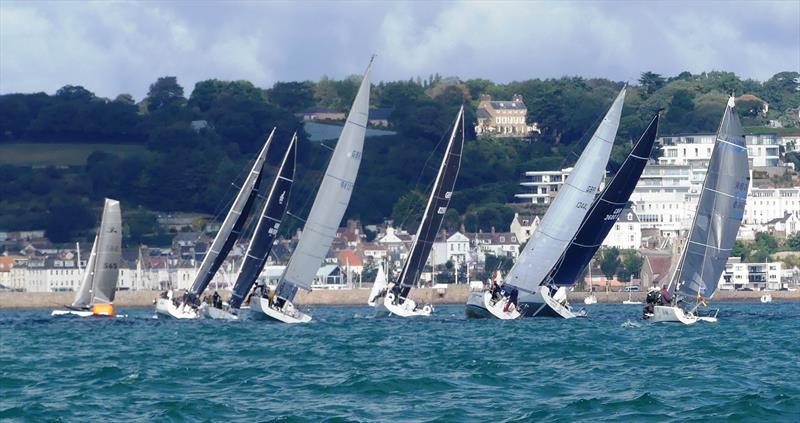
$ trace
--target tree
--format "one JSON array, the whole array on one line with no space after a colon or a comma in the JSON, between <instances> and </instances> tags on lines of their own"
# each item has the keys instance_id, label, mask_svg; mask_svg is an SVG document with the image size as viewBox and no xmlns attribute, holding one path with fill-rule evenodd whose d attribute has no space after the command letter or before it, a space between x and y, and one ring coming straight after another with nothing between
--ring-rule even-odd
<instances>
[{"instance_id":1,"label":"tree","mask_svg":"<svg viewBox=\"0 0 800 423\"><path fill-rule=\"evenodd\" d=\"M660 75L649 71L641 74L639 82L644 89L645 97L650 96L662 87L665 83L665 79Z\"/></svg>"},{"instance_id":2,"label":"tree","mask_svg":"<svg viewBox=\"0 0 800 423\"><path fill-rule=\"evenodd\" d=\"M736 240L732 249L731 253L731 257L738 257L744 261L749 256L750 252L750 247L745 243L741 241Z\"/></svg>"},{"instance_id":3,"label":"tree","mask_svg":"<svg viewBox=\"0 0 800 423\"><path fill-rule=\"evenodd\" d=\"M786 247L791 251L800 251L800 232L795 232L795 233L788 237L785 242Z\"/></svg>"},{"instance_id":4,"label":"tree","mask_svg":"<svg viewBox=\"0 0 800 423\"><path fill-rule=\"evenodd\" d=\"M304 82L276 82L271 89L267 91L267 97L270 102L291 112L298 112L314 105L314 84L308 80Z\"/></svg>"},{"instance_id":5,"label":"tree","mask_svg":"<svg viewBox=\"0 0 800 423\"><path fill-rule=\"evenodd\" d=\"M619 249L615 247L603 249L600 265L601 270L607 279L612 279L620 265L619 254Z\"/></svg>"},{"instance_id":6,"label":"tree","mask_svg":"<svg viewBox=\"0 0 800 423\"><path fill-rule=\"evenodd\" d=\"M623 254L623 264L627 272L633 277L639 277L640 272L644 261L642 256L638 254L637 250L625 250Z\"/></svg>"},{"instance_id":7,"label":"tree","mask_svg":"<svg viewBox=\"0 0 800 423\"><path fill-rule=\"evenodd\" d=\"M425 206L426 197L418 190L412 190L400 197L395 204L392 210L392 218L397 225L404 225L408 230L413 232L416 228L422 216L423 210Z\"/></svg>"},{"instance_id":8,"label":"tree","mask_svg":"<svg viewBox=\"0 0 800 423\"><path fill-rule=\"evenodd\" d=\"M186 100L184 96L184 92L183 87L178 84L176 76L167 76L165 77L160 77L155 83L151 84L146 98L148 102L148 111L153 112L164 108L171 105L178 105L183 104Z\"/></svg>"}]
</instances>

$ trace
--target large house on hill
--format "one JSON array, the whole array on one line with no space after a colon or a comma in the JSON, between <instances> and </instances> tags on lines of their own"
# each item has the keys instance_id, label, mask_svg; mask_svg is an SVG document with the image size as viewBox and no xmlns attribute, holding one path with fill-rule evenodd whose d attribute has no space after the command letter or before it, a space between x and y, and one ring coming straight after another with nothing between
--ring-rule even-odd
<instances>
[{"instance_id":1,"label":"large house on hill","mask_svg":"<svg viewBox=\"0 0 800 423\"><path fill-rule=\"evenodd\" d=\"M480 102L477 109L477 125L475 128L476 134L494 134L498 136L511 137L526 137L533 132L541 133L536 123L530 126L526 123L527 117L527 108L520 95L515 93L512 97L512 101L493 101L487 93L480 96Z\"/></svg>"}]
</instances>

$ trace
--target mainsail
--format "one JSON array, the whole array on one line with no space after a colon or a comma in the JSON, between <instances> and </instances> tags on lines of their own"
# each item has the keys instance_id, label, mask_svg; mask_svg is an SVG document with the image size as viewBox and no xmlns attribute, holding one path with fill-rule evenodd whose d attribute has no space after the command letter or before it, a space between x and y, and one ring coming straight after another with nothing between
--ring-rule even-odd
<instances>
[{"instance_id":1,"label":"mainsail","mask_svg":"<svg viewBox=\"0 0 800 423\"><path fill-rule=\"evenodd\" d=\"M738 115L733 111L734 101L732 97L728 102L719 128L687 243L677 269L671 288L676 294L688 297L694 297L701 295L711 297L715 291L734 243L743 216L750 178L747 149L744 135Z\"/></svg>"},{"instance_id":2,"label":"mainsail","mask_svg":"<svg viewBox=\"0 0 800 423\"><path fill-rule=\"evenodd\" d=\"M626 92L624 87L620 92L584 150L570 174L561 187L560 191L549 207L539 226L532 236L504 281L531 293L543 282L577 232L593 201L603 177L617 131Z\"/></svg>"},{"instance_id":3,"label":"mainsail","mask_svg":"<svg viewBox=\"0 0 800 423\"><path fill-rule=\"evenodd\" d=\"M388 283L388 279L383 267L383 263L379 263L378 268L372 288L369 297L368 301L368 305L372 306L376 306L375 298L387 287Z\"/></svg>"},{"instance_id":4,"label":"mainsail","mask_svg":"<svg viewBox=\"0 0 800 423\"><path fill-rule=\"evenodd\" d=\"M548 277L548 283L556 285L571 285L575 283L585 267L590 261L616 222L631 195L648 160L656 137L658 122L658 114L656 114L643 134L623 163L616 175L594 202L591 207L575 237L570 243L559 262Z\"/></svg>"},{"instance_id":5,"label":"mainsail","mask_svg":"<svg viewBox=\"0 0 800 423\"><path fill-rule=\"evenodd\" d=\"M232 294L229 303L231 309L238 309L245 296L257 279L263 268L281 224L288 202L289 194L293 183L296 160L296 143L297 137L295 133L291 140L264 204L260 217L253 234L239 275L234 285Z\"/></svg>"},{"instance_id":6,"label":"mainsail","mask_svg":"<svg viewBox=\"0 0 800 423\"><path fill-rule=\"evenodd\" d=\"M404 301L410 290L419 278L446 213L452 194L460 167L464 138L463 105L457 115L448 144L419 227L416 236L397 282L400 287L400 302Z\"/></svg>"},{"instance_id":7,"label":"mainsail","mask_svg":"<svg viewBox=\"0 0 800 423\"><path fill-rule=\"evenodd\" d=\"M106 199L104 205L103 213L100 226L94 242L88 264L84 270L83 281L72 305L76 307L87 307L93 304L113 302L117 285L121 255L121 213L119 201Z\"/></svg>"},{"instance_id":8,"label":"mainsail","mask_svg":"<svg viewBox=\"0 0 800 423\"><path fill-rule=\"evenodd\" d=\"M189 292L193 299L197 298L205 289L210 282L232 248L238 237L247 218L249 211L256 199L265 157L275 131L274 127L265 144L259 154L245 181L237 195L232 206L224 220L209 250L205 256L197 273Z\"/></svg>"},{"instance_id":9,"label":"mainsail","mask_svg":"<svg viewBox=\"0 0 800 423\"><path fill-rule=\"evenodd\" d=\"M370 61L344 126L303 229L302 235L277 288L277 297L289 300L293 299L298 287L309 291L314 276L325 258L349 203L361 160L366 128L368 123L371 61Z\"/></svg>"}]
</instances>

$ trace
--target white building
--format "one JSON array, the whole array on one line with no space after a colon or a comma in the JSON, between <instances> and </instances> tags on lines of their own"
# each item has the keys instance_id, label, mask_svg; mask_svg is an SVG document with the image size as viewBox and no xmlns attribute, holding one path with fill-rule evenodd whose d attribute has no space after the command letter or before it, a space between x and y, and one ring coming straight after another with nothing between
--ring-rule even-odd
<instances>
[{"instance_id":1,"label":"white building","mask_svg":"<svg viewBox=\"0 0 800 423\"><path fill-rule=\"evenodd\" d=\"M800 213L800 186L789 188L761 188L751 187L746 203L743 224L750 225L763 225L772 220L784 217L787 214L791 214Z\"/></svg>"},{"instance_id":2,"label":"white building","mask_svg":"<svg viewBox=\"0 0 800 423\"><path fill-rule=\"evenodd\" d=\"M541 220L540 220L539 216L529 215L520 215L519 213L515 213L512 221L510 225L510 231L516 235L517 240L521 243L526 242L539 226Z\"/></svg>"},{"instance_id":3,"label":"white building","mask_svg":"<svg viewBox=\"0 0 800 423\"><path fill-rule=\"evenodd\" d=\"M621 249L636 249L640 248L642 241L642 228L636 213L630 209L624 209L620 214L614 226L601 244L605 247L615 247Z\"/></svg>"},{"instance_id":4,"label":"white building","mask_svg":"<svg viewBox=\"0 0 800 423\"><path fill-rule=\"evenodd\" d=\"M566 178L573 168L571 167L555 171L529 171L525 172L523 181L519 184L526 188L524 193L516 194L516 198L529 200L535 204L549 204L555 196Z\"/></svg>"},{"instance_id":5,"label":"white building","mask_svg":"<svg viewBox=\"0 0 800 423\"><path fill-rule=\"evenodd\" d=\"M718 289L725 290L743 289L748 288L754 290L778 290L784 287L782 281L783 272L782 267L782 263L778 262L758 263L741 263L738 257L734 257L729 259L720 281Z\"/></svg>"},{"instance_id":6,"label":"white building","mask_svg":"<svg viewBox=\"0 0 800 423\"><path fill-rule=\"evenodd\" d=\"M663 234L674 233L690 226L696 203L686 201L691 197L695 197L701 188L705 170L701 178L689 165L657 165L650 163L645 168L630 198L634 205L635 211L643 229L654 228L660 229Z\"/></svg>"},{"instance_id":7,"label":"white building","mask_svg":"<svg viewBox=\"0 0 800 423\"><path fill-rule=\"evenodd\" d=\"M711 156L716 138L716 134L692 134L688 135L663 136L656 139L662 146L663 155L657 160L660 165L693 165L697 167L707 167ZM781 165L779 147L781 140L776 134L754 134L746 135L745 140L748 150L748 156L752 167L775 167Z\"/></svg>"},{"instance_id":8,"label":"white building","mask_svg":"<svg viewBox=\"0 0 800 423\"><path fill-rule=\"evenodd\" d=\"M499 257L510 257L515 260L518 256L520 243L515 234L511 232L490 232L486 233L474 233L469 235L473 244L478 253L478 260L483 261L487 254L493 255Z\"/></svg>"},{"instance_id":9,"label":"white building","mask_svg":"<svg viewBox=\"0 0 800 423\"><path fill-rule=\"evenodd\" d=\"M441 237L437 237L437 239L433 244L429 262L431 262L436 266L442 265L450 261L464 263L470 259L470 241L468 237L459 232L455 232L454 234L445 239Z\"/></svg>"}]
</instances>

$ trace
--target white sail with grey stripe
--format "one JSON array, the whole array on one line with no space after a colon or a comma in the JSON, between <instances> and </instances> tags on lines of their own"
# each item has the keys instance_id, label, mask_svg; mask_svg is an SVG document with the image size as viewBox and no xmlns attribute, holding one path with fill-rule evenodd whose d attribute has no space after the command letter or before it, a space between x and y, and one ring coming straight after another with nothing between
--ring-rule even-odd
<instances>
[{"instance_id":1,"label":"white sail with grey stripe","mask_svg":"<svg viewBox=\"0 0 800 423\"><path fill-rule=\"evenodd\" d=\"M369 107L371 60L366 70L360 86L323 178L315 199L304 226L301 237L277 288L277 296L285 300L293 300L298 287L309 291L313 279L329 250L339 225L348 206L360 164L368 119Z\"/></svg>"},{"instance_id":2,"label":"white sail with grey stripe","mask_svg":"<svg viewBox=\"0 0 800 423\"><path fill-rule=\"evenodd\" d=\"M119 275L119 265L121 257L121 213L119 201L109 199L105 199L101 222L86 268L84 269L83 282L76 296L72 306L82 308L101 303L112 303L114 299Z\"/></svg>"},{"instance_id":3,"label":"white sail with grey stripe","mask_svg":"<svg viewBox=\"0 0 800 423\"><path fill-rule=\"evenodd\" d=\"M562 185L558 194L549 207L539 226L530 239L504 281L524 291L534 292L546 278L561 256L577 232L594 199L604 175L620 120L626 90L624 87L620 92L595 132L569 175Z\"/></svg>"},{"instance_id":4,"label":"white sail with grey stripe","mask_svg":"<svg viewBox=\"0 0 800 423\"><path fill-rule=\"evenodd\" d=\"M694 298L699 295L711 297L715 291L734 243L743 216L750 179L748 157L744 134L739 118L733 109L735 101L730 97L719 128L688 240L669 289L681 296Z\"/></svg>"}]
</instances>

